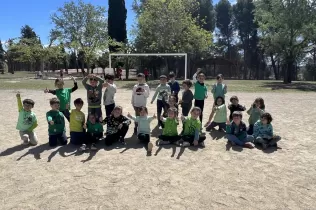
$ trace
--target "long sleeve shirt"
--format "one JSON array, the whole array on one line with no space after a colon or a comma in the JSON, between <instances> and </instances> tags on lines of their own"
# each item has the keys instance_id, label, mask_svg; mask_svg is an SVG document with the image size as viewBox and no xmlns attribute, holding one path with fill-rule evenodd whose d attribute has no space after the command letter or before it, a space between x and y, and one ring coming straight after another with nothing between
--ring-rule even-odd
<instances>
[{"instance_id":1,"label":"long sleeve shirt","mask_svg":"<svg viewBox=\"0 0 316 210\"><path fill-rule=\"evenodd\" d=\"M237 125L232 121L230 125L226 125L226 133L229 134L235 135L239 140L243 140L247 138L247 128L245 123L241 121L239 125Z\"/></svg>"},{"instance_id":2,"label":"long sleeve shirt","mask_svg":"<svg viewBox=\"0 0 316 210\"><path fill-rule=\"evenodd\" d=\"M207 91L207 87L204 83L196 82L194 85L195 88L194 97L195 100L206 100L204 99L208 96Z\"/></svg>"},{"instance_id":3,"label":"long sleeve shirt","mask_svg":"<svg viewBox=\"0 0 316 210\"><path fill-rule=\"evenodd\" d=\"M166 96L170 95L171 91L170 86L167 84L160 84L156 89L152 99L151 102L153 102L156 98L157 96L157 100L163 100Z\"/></svg>"},{"instance_id":4,"label":"long sleeve shirt","mask_svg":"<svg viewBox=\"0 0 316 210\"><path fill-rule=\"evenodd\" d=\"M151 121L155 118L152 117L146 116L136 116L138 117L132 116L131 119L138 123L137 132L137 134L150 134L151 132L150 125Z\"/></svg>"},{"instance_id":5,"label":"long sleeve shirt","mask_svg":"<svg viewBox=\"0 0 316 210\"><path fill-rule=\"evenodd\" d=\"M222 104L222 105L215 107L215 114L214 119L213 121L217 123L225 123L227 119L227 109L225 104Z\"/></svg>"},{"instance_id":6,"label":"long sleeve shirt","mask_svg":"<svg viewBox=\"0 0 316 210\"><path fill-rule=\"evenodd\" d=\"M250 125L254 125L258 120L260 120L261 115L265 112L264 109L256 108L251 107L247 112L248 115L251 115L249 116L249 120L248 120Z\"/></svg>"},{"instance_id":7,"label":"long sleeve shirt","mask_svg":"<svg viewBox=\"0 0 316 210\"><path fill-rule=\"evenodd\" d=\"M171 89L171 93L177 95L178 95L178 94L180 90L180 86L178 82L179 81L174 80L176 81L171 81L167 84L169 85Z\"/></svg>"},{"instance_id":8,"label":"long sleeve shirt","mask_svg":"<svg viewBox=\"0 0 316 210\"><path fill-rule=\"evenodd\" d=\"M16 127L17 130L22 131L32 131L38 126L37 119L37 118L34 112L30 111L24 111L22 103L21 98L19 95L17 98L18 110L19 113L18 117L18 121Z\"/></svg>"},{"instance_id":9,"label":"long sleeve shirt","mask_svg":"<svg viewBox=\"0 0 316 210\"><path fill-rule=\"evenodd\" d=\"M147 98L148 98L150 94L150 90L149 86L145 83L146 84L136 84L133 88L133 90L131 102L134 107L142 107L142 106L146 107L147 103Z\"/></svg>"},{"instance_id":10,"label":"long sleeve shirt","mask_svg":"<svg viewBox=\"0 0 316 210\"><path fill-rule=\"evenodd\" d=\"M272 124L265 124L267 125L262 124L261 120L258 120L254 125L254 130L253 135L255 138L262 137L260 138L271 139L273 136L273 128Z\"/></svg>"},{"instance_id":11,"label":"long sleeve shirt","mask_svg":"<svg viewBox=\"0 0 316 210\"><path fill-rule=\"evenodd\" d=\"M114 98L115 94L117 90L117 88L115 84L108 84L108 85L105 90L104 93L103 99L104 105L110 105L115 103Z\"/></svg>"},{"instance_id":12,"label":"long sleeve shirt","mask_svg":"<svg viewBox=\"0 0 316 210\"><path fill-rule=\"evenodd\" d=\"M111 116L105 118L102 123L105 124L107 124L107 129L106 134L109 135L117 133L119 129L118 126L121 124L130 125L131 123L131 121L126 117L122 115L118 117L115 117L111 115Z\"/></svg>"},{"instance_id":13,"label":"long sleeve shirt","mask_svg":"<svg viewBox=\"0 0 316 210\"><path fill-rule=\"evenodd\" d=\"M60 109L58 110L62 111L66 110L66 107L68 103L69 105L69 109L71 109L71 93L77 90L78 88L77 82L74 82L74 86L71 88L65 88L52 90L48 90L48 92L54 95L56 95L60 102Z\"/></svg>"},{"instance_id":14,"label":"long sleeve shirt","mask_svg":"<svg viewBox=\"0 0 316 210\"><path fill-rule=\"evenodd\" d=\"M97 86L94 87L88 84L87 83L87 82L89 78L87 77L85 77L82 82L83 85L87 91L87 93L88 107L93 108L98 108L101 106L102 92L103 85L104 81L102 78L98 77L95 78L99 81L98 82Z\"/></svg>"},{"instance_id":15,"label":"long sleeve shirt","mask_svg":"<svg viewBox=\"0 0 316 210\"><path fill-rule=\"evenodd\" d=\"M224 98L225 100L225 95L227 92L227 88L225 84L221 84L217 83L218 84L214 84L211 91L213 94L214 101L217 97L219 97L220 96Z\"/></svg>"},{"instance_id":16,"label":"long sleeve shirt","mask_svg":"<svg viewBox=\"0 0 316 210\"><path fill-rule=\"evenodd\" d=\"M201 125L201 123L199 119L194 119L191 117L185 117L183 121L184 125L183 134L185 136L194 136L194 140L199 140Z\"/></svg>"},{"instance_id":17,"label":"long sleeve shirt","mask_svg":"<svg viewBox=\"0 0 316 210\"><path fill-rule=\"evenodd\" d=\"M244 111L247 109L245 107L239 104L237 105L230 104L228 107L228 108L230 111L230 117L229 115L230 120L232 120L232 116L233 112L238 111Z\"/></svg>"}]
</instances>

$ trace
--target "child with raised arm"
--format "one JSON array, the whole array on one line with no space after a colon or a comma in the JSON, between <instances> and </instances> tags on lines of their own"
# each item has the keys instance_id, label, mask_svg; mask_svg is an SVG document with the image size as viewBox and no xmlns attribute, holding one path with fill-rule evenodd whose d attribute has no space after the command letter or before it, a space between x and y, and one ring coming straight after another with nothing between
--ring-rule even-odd
<instances>
[{"instance_id":1,"label":"child with raised arm","mask_svg":"<svg viewBox=\"0 0 316 210\"><path fill-rule=\"evenodd\" d=\"M231 123L228 119L227 121L226 126L226 133L227 133L226 137L231 144L233 145L237 145L251 149L254 148L253 144L250 142L253 142L254 139L253 136L247 135L247 129L246 125L242 120L242 113L238 111L235 111L232 116L233 116L233 120Z\"/></svg>"},{"instance_id":2,"label":"child with raised arm","mask_svg":"<svg viewBox=\"0 0 316 210\"><path fill-rule=\"evenodd\" d=\"M18 109L19 114L16 129L20 131L19 132L21 139L24 145L28 145L29 144L33 146L37 145L38 143L37 136L34 130L38 125L37 120L37 118L35 114L32 110L34 107L35 102L33 100L29 99L24 99L22 104L22 102L21 97L19 91L16 95L17 99Z\"/></svg>"},{"instance_id":3,"label":"child with raised arm","mask_svg":"<svg viewBox=\"0 0 316 210\"><path fill-rule=\"evenodd\" d=\"M266 149L271 146L277 146L277 142L281 140L281 137L279 136L274 135L273 128L272 124L271 123L273 119L272 118L271 114L267 113L265 113L261 115L261 119L257 121L254 125L254 134L253 132L254 139L254 143L262 145L263 150L264 149Z\"/></svg>"},{"instance_id":4,"label":"child with raised arm","mask_svg":"<svg viewBox=\"0 0 316 210\"><path fill-rule=\"evenodd\" d=\"M187 146L198 146L205 147L204 141L206 137L200 135L201 123L199 119L199 117L201 114L201 109L198 107L194 107L191 111L191 117L180 116L184 124L184 127L182 135L182 141L179 141L180 146L186 147Z\"/></svg>"},{"instance_id":5,"label":"child with raised arm","mask_svg":"<svg viewBox=\"0 0 316 210\"><path fill-rule=\"evenodd\" d=\"M65 126L65 122L63 113L59 111L60 106L60 102L58 98L52 98L50 101L51 110L46 113L46 117L48 124L49 144L52 147L57 146L58 142L59 141L61 145L66 145L67 143L67 138L65 134L66 131Z\"/></svg>"},{"instance_id":6,"label":"child with raised arm","mask_svg":"<svg viewBox=\"0 0 316 210\"><path fill-rule=\"evenodd\" d=\"M136 117L139 116L140 116L140 110L142 107L146 107L147 103L147 98L148 98L150 93L150 89L148 85L145 83L144 78L145 80L145 75L141 73L140 72L137 76L138 84L136 84L133 88L131 103L134 109ZM137 134L137 127L138 125L136 121L135 120L134 134Z\"/></svg>"},{"instance_id":7,"label":"child with raised arm","mask_svg":"<svg viewBox=\"0 0 316 210\"><path fill-rule=\"evenodd\" d=\"M164 110L168 108L168 99L171 92L170 86L167 83L167 78L165 75L161 75L160 78L160 83L156 89L155 93L151 101L151 105L153 103L157 96L157 108L158 126L159 126L163 128L163 124L160 119L161 113L162 115L162 110Z\"/></svg>"},{"instance_id":8,"label":"child with raised arm","mask_svg":"<svg viewBox=\"0 0 316 210\"><path fill-rule=\"evenodd\" d=\"M97 122L102 121L101 98L102 100L102 89L104 81L103 79L93 74L89 74L83 79L82 83L86 90L87 90L88 110L88 116L91 114L96 116L97 118ZM87 82L89 79L89 84L87 84Z\"/></svg>"},{"instance_id":9,"label":"child with raised arm","mask_svg":"<svg viewBox=\"0 0 316 210\"><path fill-rule=\"evenodd\" d=\"M182 82L182 86L184 90L183 91L182 98L179 103L181 104L182 110L182 115L187 116L188 116L189 113L192 106L192 102L194 98L192 91L190 89L192 86L192 82L190 80L186 80Z\"/></svg>"},{"instance_id":10,"label":"child with raised arm","mask_svg":"<svg viewBox=\"0 0 316 210\"><path fill-rule=\"evenodd\" d=\"M106 133L105 144L106 146L110 146L114 143L118 141L123 144L125 144L125 137L128 131L131 121L126 117L122 114L123 108L120 106L116 106L113 110L111 115L107 117L103 120L103 125L107 124L107 129Z\"/></svg>"},{"instance_id":11,"label":"child with raised arm","mask_svg":"<svg viewBox=\"0 0 316 210\"><path fill-rule=\"evenodd\" d=\"M67 104L70 104L71 100L71 93L77 90L78 88L77 82L76 82L75 78L71 77L74 83L74 86L71 88L64 88L64 80L59 78L58 77L55 81L55 87L58 89L52 90L46 88L44 91L44 93L50 93L54 95L59 99L60 103L60 110L64 115L69 122L70 116L66 112L66 108ZM70 107L69 108L70 110Z\"/></svg>"},{"instance_id":12,"label":"child with raised arm","mask_svg":"<svg viewBox=\"0 0 316 210\"><path fill-rule=\"evenodd\" d=\"M169 108L168 111L168 116L169 117L165 118L162 116L161 115L161 120L164 124L165 125L162 132L162 135L159 136L160 142L159 140L159 145L163 145L175 143L181 139L181 136L178 135L177 127L179 124L179 120L177 116L178 114L178 112L176 108Z\"/></svg>"},{"instance_id":13,"label":"child with raised arm","mask_svg":"<svg viewBox=\"0 0 316 210\"><path fill-rule=\"evenodd\" d=\"M103 98L104 102L105 109L106 113L106 116L110 116L115 106L115 104L114 97L117 90L117 88L115 84L113 83L114 81L114 76L112 75L107 74L105 77L106 81L103 85L106 89L105 89Z\"/></svg>"},{"instance_id":14,"label":"child with raised arm","mask_svg":"<svg viewBox=\"0 0 316 210\"><path fill-rule=\"evenodd\" d=\"M169 80L168 84L170 87L171 91L171 95L173 95L176 99L176 103L178 103L178 94L180 90L180 86L178 82L178 81L175 80L175 74L174 72L170 72L169 75Z\"/></svg>"},{"instance_id":15,"label":"child with raised arm","mask_svg":"<svg viewBox=\"0 0 316 210\"><path fill-rule=\"evenodd\" d=\"M101 123L97 122L96 123L96 118L94 115L90 115L88 120L84 127L86 130L87 128L86 137L84 141L85 143L85 148L90 145L90 149L93 150L97 150L97 149L96 145L103 136L103 126Z\"/></svg>"},{"instance_id":16,"label":"child with raised arm","mask_svg":"<svg viewBox=\"0 0 316 210\"><path fill-rule=\"evenodd\" d=\"M131 116L129 112L127 116L133 120L138 123L137 131L137 135L140 142L146 145L147 145L147 151L150 152L152 151L153 145L150 141L150 131L151 133L150 125L151 121L156 118L155 113L152 117L148 116L148 109L145 107L141 107L140 110L140 116Z\"/></svg>"},{"instance_id":17,"label":"child with raised arm","mask_svg":"<svg viewBox=\"0 0 316 210\"><path fill-rule=\"evenodd\" d=\"M223 84L223 81L224 79L222 74L218 74L216 80L217 78L217 83L213 85L211 92L212 92L214 100L214 102L216 98L220 96L225 99L225 95L227 92L227 85Z\"/></svg>"},{"instance_id":18,"label":"child with raised arm","mask_svg":"<svg viewBox=\"0 0 316 210\"><path fill-rule=\"evenodd\" d=\"M239 104L239 100L237 96L232 96L230 99L231 104L228 107L229 111L230 109L230 114L229 118L231 122L232 120L232 115L235 111L239 111L241 112L246 110L246 107Z\"/></svg>"},{"instance_id":19,"label":"child with raised arm","mask_svg":"<svg viewBox=\"0 0 316 210\"><path fill-rule=\"evenodd\" d=\"M261 115L265 112L265 107L264 100L260 97L259 97L255 99L255 101L247 112L247 113L249 116L249 121L248 119L249 125L249 127L247 131L248 135L252 135L253 133L253 128L255 123L259 120L260 120Z\"/></svg>"},{"instance_id":20,"label":"child with raised arm","mask_svg":"<svg viewBox=\"0 0 316 210\"><path fill-rule=\"evenodd\" d=\"M213 108L212 113L211 113L208 121L205 125L206 129L206 131L210 131L216 127L217 126L219 127L218 131L225 131L226 129L227 113L227 109L225 103L225 99L220 96L215 99L215 105ZM214 117L213 121L212 122L213 115Z\"/></svg>"},{"instance_id":21,"label":"child with raised arm","mask_svg":"<svg viewBox=\"0 0 316 210\"><path fill-rule=\"evenodd\" d=\"M207 90L207 86L204 84L205 78L205 77L204 73L200 72L197 77L198 77L198 81L194 84L195 88L194 97L195 100L194 105L195 107L199 107L201 111L200 116L199 114L201 124L202 122L203 117L204 103L205 99L208 98Z\"/></svg>"}]
</instances>

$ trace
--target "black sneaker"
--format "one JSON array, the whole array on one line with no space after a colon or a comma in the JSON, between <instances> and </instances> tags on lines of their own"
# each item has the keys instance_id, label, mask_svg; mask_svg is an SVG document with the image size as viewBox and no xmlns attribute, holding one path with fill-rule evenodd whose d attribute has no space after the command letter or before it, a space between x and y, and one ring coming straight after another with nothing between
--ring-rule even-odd
<instances>
[{"instance_id":1,"label":"black sneaker","mask_svg":"<svg viewBox=\"0 0 316 210\"><path fill-rule=\"evenodd\" d=\"M125 145L126 143L124 138L122 136L121 138L120 136L119 141L122 145Z\"/></svg>"}]
</instances>

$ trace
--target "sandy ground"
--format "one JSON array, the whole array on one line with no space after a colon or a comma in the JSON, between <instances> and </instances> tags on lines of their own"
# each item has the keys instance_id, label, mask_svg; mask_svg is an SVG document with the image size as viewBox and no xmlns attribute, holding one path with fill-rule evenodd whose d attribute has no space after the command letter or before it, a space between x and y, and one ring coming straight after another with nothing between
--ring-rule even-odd
<instances>
[{"instance_id":1,"label":"sandy ground","mask_svg":"<svg viewBox=\"0 0 316 210\"><path fill-rule=\"evenodd\" d=\"M127 137L128 146L105 148L102 141L99 145L100 150L93 153L76 153L76 147L69 146L50 149L47 145L47 125L45 121L45 114L49 109L48 99L53 96L37 91L22 91L22 97L33 98L37 102L34 109L40 122L37 132L40 143L37 147L21 147L18 133L15 128L18 113L14 91L1 91L0 96L1 121L0 132L1 136L0 149L0 210L19 209L23 210L34 209L77 209L105 210L120 209L155 209L159 210L172 209L279 209L315 209L316 201L316 152L315 139L316 93L264 93L260 95L266 100L267 111L272 114L275 133L284 138L279 144L282 149L270 149L264 152L258 149L227 148L225 139L216 132L207 135L206 149L188 148L184 149L168 146L162 148L154 147L153 156L146 156L146 152L132 136L132 125ZM132 110L130 103L130 91L119 89L116 98L117 104L122 105L125 113ZM257 95L249 93L238 93L241 103L249 107ZM81 89L73 93L72 100L80 96L86 101L86 93ZM208 99L204 117L205 121L209 114L212 101ZM155 106L150 104L149 109L152 115L155 110ZM234 94L229 92L227 99ZM157 138L153 137L151 141L156 142ZM154 130L156 121L151 125ZM88 112L85 105L83 111ZM153 136L157 135L156 128Z\"/></svg>"}]
</instances>

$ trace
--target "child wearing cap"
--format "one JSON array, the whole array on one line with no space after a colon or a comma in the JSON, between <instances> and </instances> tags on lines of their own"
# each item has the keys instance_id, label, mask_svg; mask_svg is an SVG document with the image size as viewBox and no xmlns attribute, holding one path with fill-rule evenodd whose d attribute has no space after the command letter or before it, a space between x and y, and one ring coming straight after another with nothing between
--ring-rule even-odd
<instances>
[{"instance_id":1,"label":"child wearing cap","mask_svg":"<svg viewBox=\"0 0 316 210\"><path fill-rule=\"evenodd\" d=\"M143 73L139 73L137 76L138 83L134 85L132 95L131 104L133 105L135 112L135 117L140 116L140 113L141 107L146 107L147 103L147 98L148 98L150 93L150 89L149 87L144 80L145 79L145 75ZM135 120L134 134L138 133L137 132L137 127L138 125L136 121Z\"/></svg>"},{"instance_id":2,"label":"child wearing cap","mask_svg":"<svg viewBox=\"0 0 316 210\"><path fill-rule=\"evenodd\" d=\"M165 104L168 104L168 99L171 92L170 86L167 83L167 78L165 75L161 75L160 78L160 83L156 89L152 99L151 101L151 105L155 100L157 96L157 111L158 125L163 128L164 126L160 118L163 109L167 110L166 109L169 107Z\"/></svg>"}]
</instances>

